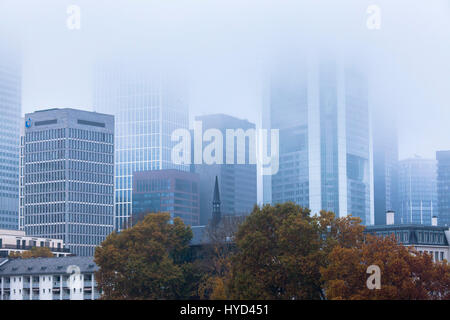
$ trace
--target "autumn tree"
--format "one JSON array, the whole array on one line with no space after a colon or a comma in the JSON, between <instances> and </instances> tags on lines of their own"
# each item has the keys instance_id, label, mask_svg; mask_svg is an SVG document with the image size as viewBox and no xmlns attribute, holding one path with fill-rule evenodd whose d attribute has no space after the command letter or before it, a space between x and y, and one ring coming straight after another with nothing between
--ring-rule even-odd
<instances>
[{"instance_id":1,"label":"autumn tree","mask_svg":"<svg viewBox=\"0 0 450 320\"><path fill-rule=\"evenodd\" d=\"M173 223L170 222L170 215L166 213L149 214L141 221L137 222L134 226L119 233L112 233L95 251L95 261L99 267L96 279L105 299L180 299L189 298L197 292L196 285L199 277L189 260L189 243L193 235L191 229L178 218L173 219Z\"/></svg>"},{"instance_id":2,"label":"autumn tree","mask_svg":"<svg viewBox=\"0 0 450 320\"><path fill-rule=\"evenodd\" d=\"M336 219L333 213L324 211L317 215L311 215L309 210L289 202L273 206L267 205L262 208L256 207L251 214L241 226L236 234L236 253L232 256L230 274L225 286L228 297L236 299L324 299L323 283L320 270L328 264L328 255L332 248L340 243L345 246L359 245L363 240L363 229L360 225L360 220L352 217Z\"/></svg>"},{"instance_id":3,"label":"autumn tree","mask_svg":"<svg viewBox=\"0 0 450 320\"><path fill-rule=\"evenodd\" d=\"M203 275L199 285L199 296L201 299L222 300L227 298L225 290L225 282L229 273L231 265L230 257L235 249L234 238L239 227L245 220L245 216L228 216L226 215L221 218L220 223L216 225L212 222L206 227L204 236L206 240L202 247L201 257L197 262Z\"/></svg>"},{"instance_id":4,"label":"autumn tree","mask_svg":"<svg viewBox=\"0 0 450 320\"><path fill-rule=\"evenodd\" d=\"M13 252L8 256L11 258L18 258L27 259L31 258L48 257L52 257L54 256L52 252L49 248L45 247L34 247L30 250L29 250L21 252Z\"/></svg>"},{"instance_id":5,"label":"autumn tree","mask_svg":"<svg viewBox=\"0 0 450 320\"><path fill-rule=\"evenodd\" d=\"M426 299L450 299L450 268L446 261L434 263L430 255L417 252L414 248L404 246L398 243L394 236L384 238L367 235L366 241L360 246L351 247L335 246L329 256L329 264L322 269L322 278L325 283L326 295L328 299L405 299L409 300ZM378 266L380 270L381 288L369 290L366 283L369 276L366 269L372 265Z\"/></svg>"}]
</instances>

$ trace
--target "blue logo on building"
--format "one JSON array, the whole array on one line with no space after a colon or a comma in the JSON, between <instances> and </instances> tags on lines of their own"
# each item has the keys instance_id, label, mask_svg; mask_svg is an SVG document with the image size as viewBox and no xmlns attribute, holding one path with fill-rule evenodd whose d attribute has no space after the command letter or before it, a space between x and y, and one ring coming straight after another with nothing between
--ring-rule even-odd
<instances>
[{"instance_id":1,"label":"blue logo on building","mask_svg":"<svg viewBox=\"0 0 450 320\"><path fill-rule=\"evenodd\" d=\"M25 121L25 126L26 128L30 128L31 126L31 118L29 118L29 119Z\"/></svg>"}]
</instances>

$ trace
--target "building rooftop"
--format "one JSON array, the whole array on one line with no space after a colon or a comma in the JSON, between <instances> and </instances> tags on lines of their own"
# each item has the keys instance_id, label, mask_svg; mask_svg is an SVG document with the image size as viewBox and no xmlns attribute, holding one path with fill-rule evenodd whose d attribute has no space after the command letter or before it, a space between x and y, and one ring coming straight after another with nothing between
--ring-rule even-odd
<instances>
[{"instance_id":1,"label":"building rooftop","mask_svg":"<svg viewBox=\"0 0 450 320\"><path fill-rule=\"evenodd\" d=\"M23 275L53 274L65 274L69 266L76 266L80 268L81 273L93 272L98 271L98 267L95 263L93 257L76 257L64 257L50 258L10 259L3 259L3 261L8 260L2 264L2 258L0 261L0 276Z\"/></svg>"},{"instance_id":2,"label":"building rooftop","mask_svg":"<svg viewBox=\"0 0 450 320\"><path fill-rule=\"evenodd\" d=\"M365 232L379 236L387 236L394 234L400 242L406 245L416 245L449 246L450 240L450 230L446 227L415 224L393 224L391 225L384 225L366 226Z\"/></svg>"}]
</instances>

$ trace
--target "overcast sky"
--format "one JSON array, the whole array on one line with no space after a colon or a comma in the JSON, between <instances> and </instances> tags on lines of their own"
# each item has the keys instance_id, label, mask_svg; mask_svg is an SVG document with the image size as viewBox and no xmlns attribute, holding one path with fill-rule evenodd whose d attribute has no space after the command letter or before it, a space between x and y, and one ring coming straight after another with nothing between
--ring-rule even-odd
<instances>
[{"instance_id":1,"label":"overcast sky","mask_svg":"<svg viewBox=\"0 0 450 320\"><path fill-rule=\"evenodd\" d=\"M229 0L14 0L0 0L0 36L9 44L16 42L22 47L23 63L23 113L46 107L81 107L90 111L92 104L91 78L93 62L108 57L124 59L134 54L163 57L169 61L176 61L185 64L191 80L190 95L191 115L224 112L256 122L260 119L261 101L261 72L279 52L297 52L312 46L324 47L331 51L342 52L351 59L363 57L371 74L371 85L377 102L387 106L398 115L400 157L405 158L416 154L432 158L436 149L450 149L450 0L420 0L339 1ZM81 30L69 30L66 25L68 15L66 11L69 5L78 5L81 10ZM366 25L368 5L376 4L381 10L381 29L369 30Z\"/></svg>"}]
</instances>

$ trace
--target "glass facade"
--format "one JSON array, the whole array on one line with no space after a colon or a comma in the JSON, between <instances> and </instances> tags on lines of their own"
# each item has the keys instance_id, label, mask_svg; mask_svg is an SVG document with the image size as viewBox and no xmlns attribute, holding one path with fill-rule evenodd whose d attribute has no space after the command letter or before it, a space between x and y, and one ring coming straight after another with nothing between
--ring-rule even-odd
<instances>
[{"instance_id":1,"label":"glass facade","mask_svg":"<svg viewBox=\"0 0 450 320\"><path fill-rule=\"evenodd\" d=\"M170 213L172 219L176 217L180 218L187 224L194 226L199 225L200 213L199 177L193 173L176 170L159 170L157 171L148 171L136 172L133 177L133 224L147 214L151 213L164 212Z\"/></svg>"},{"instance_id":2,"label":"glass facade","mask_svg":"<svg viewBox=\"0 0 450 320\"><path fill-rule=\"evenodd\" d=\"M450 226L450 151L438 151L436 154L437 164L438 162L437 171L437 182L438 204L438 224L444 226Z\"/></svg>"},{"instance_id":3,"label":"glass facade","mask_svg":"<svg viewBox=\"0 0 450 320\"><path fill-rule=\"evenodd\" d=\"M271 203L279 203L290 201L309 208L315 213L324 210L334 211L339 217L349 214L360 217L364 224L373 224L373 193L370 114L369 109L367 80L363 73L331 60L316 61L308 57L300 57L294 61L284 61L273 70L270 80L270 93L268 105L270 115L269 128L280 130L280 163L279 172L273 176L268 184L272 192Z\"/></svg>"},{"instance_id":4,"label":"glass facade","mask_svg":"<svg viewBox=\"0 0 450 320\"><path fill-rule=\"evenodd\" d=\"M418 224L431 225L431 221L433 216L438 214L437 209L436 161L431 159L416 158L403 160L399 162L399 200L398 217L399 221L395 221L404 224Z\"/></svg>"},{"instance_id":5,"label":"glass facade","mask_svg":"<svg viewBox=\"0 0 450 320\"><path fill-rule=\"evenodd\" d=\"M184 128L189 129L189 121L187 97L187 89L183 81L157 70L129 68L123 69L104 67L99 67L95 75L94 111L114 114L116 125L115 129L116 135L115 145L116 149L116 169L115 178L116 198L115 221L116 229L120 230L127 227L132 213L132 181L133 173L137 171L172 169L188 171L189 167L185 165L174 165L171 160L171 151L174 144L171 140L171 134L175 129Z\"/></svg>"},{"instance_id":6,"label":"glass facade","mask_svg":"<svg viewBox=\"0 0 450 320\"><path fill-rule=\"evenodd\" d=\"M93 256L95 248L113 231L114 203L114 120L112 116L70 109L52 109L25 115L27 121L24 143L24 229L27 235L31 235L59 239L63 239L70 251L76 255Z\"/></svg>"},{"instance_id":7,"label":"glass facade","mask_svg":"<svg viewBox=\"0 0 450 320\"><path fill-rule=\"evenodd\" d=\"M11 58L18 55L4 53L0 47L0 205L0 229L18 229L19 193L19 141L21 113L21 69L17 58Z\"/></svg>"}]
</instances>

